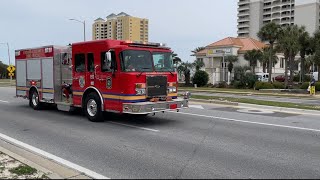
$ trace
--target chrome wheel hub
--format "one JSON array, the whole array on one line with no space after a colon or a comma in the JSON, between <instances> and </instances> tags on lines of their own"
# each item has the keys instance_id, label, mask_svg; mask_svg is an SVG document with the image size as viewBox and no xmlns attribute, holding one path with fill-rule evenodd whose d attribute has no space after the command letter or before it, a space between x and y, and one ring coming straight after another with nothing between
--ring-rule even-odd
<instances>
[{"instance_id":1,"label":"chrome wheel hub","mask_svg":"<svg viewBox=\"0 0 320 180\"><path fill-rule=\"evenodd\" d=\"M97 103L94 101L96 100L90 99L87 104L87 111L89 115L93 117L94 116L96 115L97 111Z\"/></svg>"}]
</instances>

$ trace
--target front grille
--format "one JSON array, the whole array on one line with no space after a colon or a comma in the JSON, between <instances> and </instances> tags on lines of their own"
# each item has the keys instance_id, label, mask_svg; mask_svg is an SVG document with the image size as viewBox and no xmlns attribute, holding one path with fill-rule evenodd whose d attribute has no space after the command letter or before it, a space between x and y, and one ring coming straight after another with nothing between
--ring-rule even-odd
<instances>
[{"instance_id":1,"label":"front grille","mask_svg":"<svg viewBox=\"0 0 320 180\"><path fill-rule=\"evenodd\" d=\"M147 81L146 79L147 85L147 95L149 98L156 97L160 97L167 96L167 77L165 76L147 76Z\"/></svg>"}]
</instances>

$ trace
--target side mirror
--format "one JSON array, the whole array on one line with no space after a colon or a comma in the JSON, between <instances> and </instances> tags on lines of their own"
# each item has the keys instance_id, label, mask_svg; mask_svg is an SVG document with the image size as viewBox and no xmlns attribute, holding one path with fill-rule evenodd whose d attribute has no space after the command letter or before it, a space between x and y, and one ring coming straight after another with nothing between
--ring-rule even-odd
<instances>
[{"instance_id":1,"label":"side mirror","mask_svg":"<svg viewBox=\"0 0 320 180\"><path fill-rule=\"evenodd\" d=\"M105 59L108 61L106 62L111 62L112 57L111 56L111 52L106 52L105 57Z\"/></svg>"}]
</instances>

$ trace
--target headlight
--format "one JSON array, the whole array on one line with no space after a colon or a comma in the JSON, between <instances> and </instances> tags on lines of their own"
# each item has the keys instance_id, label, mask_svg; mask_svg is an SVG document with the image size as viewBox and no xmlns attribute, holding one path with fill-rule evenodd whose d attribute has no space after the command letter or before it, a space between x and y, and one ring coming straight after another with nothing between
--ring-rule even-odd
<instances>
[{"instance_id":1,"label":"headlight","mask_svg":"<svg viewBox=\"0 0 320 180\"><path fill-rule=\"evenodd\" d=\"M136 95L145 95L146 93L146 89L140 89L136 88Z\"/></svg>"},{"instance_id":2,"label":"headlight","mask_svg":"<svg viewBox=\"0 0 320 180\"><path fill-rule=\"evenodd\" d=\"M168 92L171 93L176 93L177 92L177 88L175 87L168 87Z\"/></svg>"}]
</instances>

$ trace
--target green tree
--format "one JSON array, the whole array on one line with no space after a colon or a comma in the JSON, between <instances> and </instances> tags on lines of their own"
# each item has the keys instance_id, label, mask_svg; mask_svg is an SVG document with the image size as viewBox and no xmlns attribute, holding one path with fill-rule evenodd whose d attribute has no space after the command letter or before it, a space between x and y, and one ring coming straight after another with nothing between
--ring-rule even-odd
<instances>
[{"instance_id":1,"label":"green tree","mask_svg":"<svg viewBox=\"0 0 320 180\"><path fill-rule=\"evenodd\" d=\"M275 49L274 48L274 44L278 39L281 26L273 22L267 24L261 28L257 35L262 41L268 41L270 45L271 50ZM269 78L269 82L271 82L272 70L272 62L273 64L272 57L272 51L270 51L269 61L268 64Z\"/></svg>"},{"instance_id":2,"label":"green tree","mask_svg":"<svg viewBox=\"0 0 320 180\"><path fill-rule=\"evenodd\" d=\"M234 67L234 63L238 61L238 56L234 56L230 55L231 56L226 56L225 59L226 62L228 62L228 66L227 64L228 70L231 74L232 72Z\"/></svg>"},{"instance_id":3,"label":"green tree","mask_svg":"<svg viewBox=\"0 0 320 180\"><path fill-rule=\"evenodd\" d=\"M7 69L8 65L4 64L1 60L0 63L0 79L9 77L7 76L8 72L7 74Z\"/></svg>"},{"instance_id":4,"label":"green tree","mask_svg":"<svg viewBox=\"0 0 320 180\"><path fill-rule=\"evenodd\" d=\"M193 78L193 84L197 84L197 86L201 87L207 85L207 84L209 80L209 76L207 72L200 70L196 72Z\"/></svg>"},{"instance_id":5,"label":"green tree","mask_svg":"<svg viewBox=\"0 0 320 180\"><path fill-rule=\"evenodd\" d=\"M186 85L190 85L190 70L193 66L192 63L186 62L184 62L179 65L177 69L179 74L183 73L185 78L185 83Z\"/></svg>"},{"instance_id":6,"label":"green tree","mask_svg":"<svg viewBox=\"0 0 320 180\"><path fill-rule=\"evenodd\" d=\"M177 56L179 55L174 52L172 52L173 64L176 66L174 67L178 67L178 64L182 62L181 58L180 58Z\"/></svg>"},{"instance_id":7,"label":"green tree","mask_svg":"<svg viewBox=\"0 0 320 180\"><path fill-rule=\"evenodd\" d=\"M281 32L278 40L278 44L279 48L284 54L286 58L288 58L289 59L285 61L285 83L286 87L287 85L287 73L288 67L289 65L290 75L290 81L291 85L293 83L294 75L293 71L294 71L295 56L296 56L301 48L301 46L299 42L299 38L303 33L306 29L304 27L300 27L297 25L293 25L291 26L287 26L283 28Z\"/></svg>"},{"instance_id":8,"label":"green tree","mask_svg":"<svg viewBox=\"0 0 320 180\"><path fill-rule=\"evenodd\" d=\"M304 78L306 68L305 67L306 55L309 55L311 52L311 39L309 33L304 29L301 33L299 37L300 51L301 62L300 64L301 74L302 76L301 81L303 82L305 81Z\"/></svg>"},{"instance_id":9,"label":"green tree","mask_svg":"<svg viewBox=\"0 0 320 180\"><path fill-rule=\"evenodd\" d=\"M257 65L258 60L262 59L262 55L263 56L261 51L260 50L252 49L254 50L247 51L244 56L244 57L248 62L249 60L249 64L252 69L251 70L254 75L255 73L255 69Z\"/></svg>"},{"instance_id":10,"label":"green tree","mask_svg":"<svg viewBox=\"0 0 320 180\"><path fill-rule=\"evenodd\" d=\"M271 54L273 64L277 64L278 62L278 57L276 55L276 50L271 50L270 47L266 47L264 48L263 48L262 52L262 56L260 60L259 61L263 68L263 72L266 73L266 69L268 69L268 64L270 56L270 52Z\"/></svg>"},{"instance_id":11,"label":"green tree","mask_svg":"<svg viewBox=\"0 0 320 180\"><path fill-rule=\"evenodd\" d=\"M199 71L201 68L205 66L205 65L202 59L198 59L194 61L193 64L193 65L196 69L196 71Z\"/></svg>"}]
</instances>

